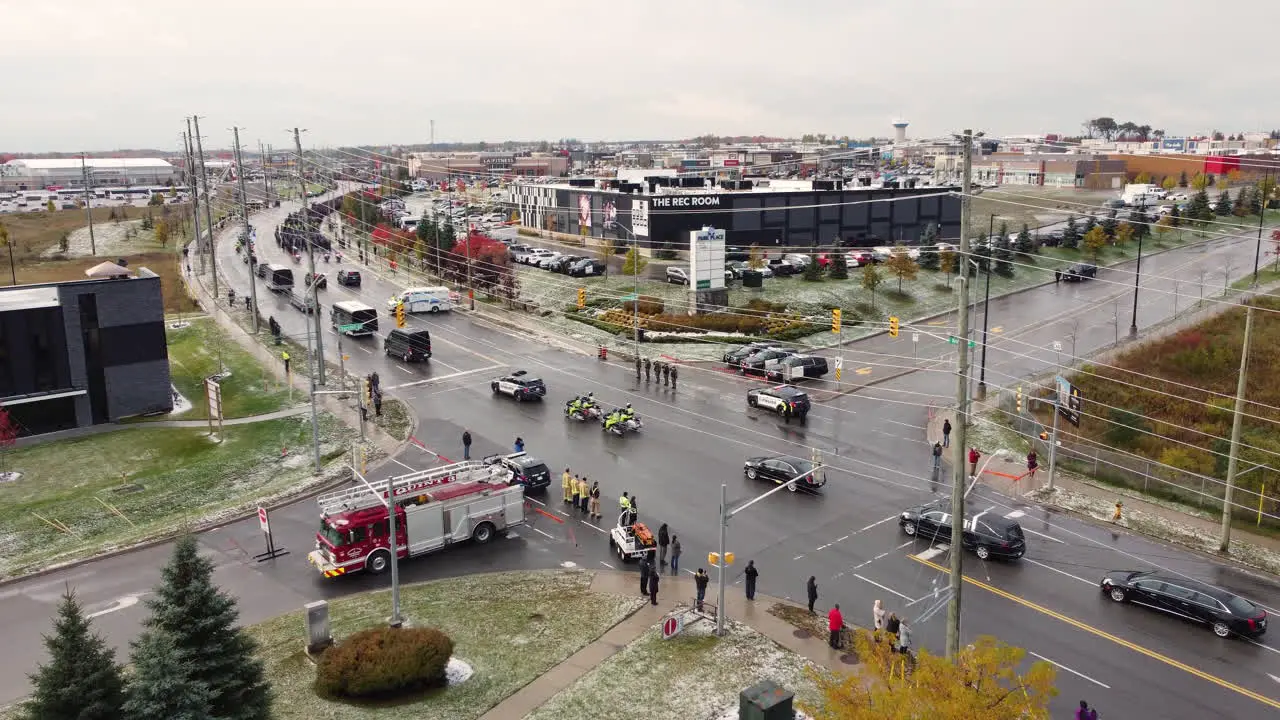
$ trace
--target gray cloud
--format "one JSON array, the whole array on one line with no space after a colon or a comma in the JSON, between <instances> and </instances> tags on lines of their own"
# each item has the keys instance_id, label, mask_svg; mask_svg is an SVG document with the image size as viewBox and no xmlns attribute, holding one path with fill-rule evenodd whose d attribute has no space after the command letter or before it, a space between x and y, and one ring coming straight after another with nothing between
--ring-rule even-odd
<instances>
[{"instance_id":1,"label":"gray cloud","mask_svg":"<svg viewBox=\"0 0 1280 720\"><path fill-rule=\"evenodd\" d=\"M659 1L623 5L562 0L479 0L470 3L231 0L215 3L0 0L5 29L0 62L6 70L0 149L30 151L176 146L184 115L199 113L210 145L226 145L232 123L246 128L244 138L284 145L288 126L307 127L307 144L426 142L434 118L439 140L679 138L702 134L888 134L892 117L910 119L912 136L931 136L971 127L993 133L1076 132L1085 117L1104 114L1162 127L1173 133L1280 127L1280 95L1270 90L1267 30L1280 25L1280 3L1240 0L1227 13L1185 0L1158 3L901 0L896 2L727 0Z\"/></svg>"}]
</instances>

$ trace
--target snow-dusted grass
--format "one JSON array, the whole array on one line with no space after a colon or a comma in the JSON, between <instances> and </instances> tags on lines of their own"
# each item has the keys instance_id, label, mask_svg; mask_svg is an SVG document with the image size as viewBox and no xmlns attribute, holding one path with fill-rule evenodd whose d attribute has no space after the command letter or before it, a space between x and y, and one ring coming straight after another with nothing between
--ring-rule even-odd
<instances>
[{"instance_id":1,"label":"snow-dusted grass","mask_svg":"<svg viewBox=\"0 0 1280 720\"><path fill-rule=\"evenodd\" d=\"M161 245L155 241L154 231L141 229L141 219L94 223L92 243L87 225L70 232L68 239L68 250L64 254L57 245L43 251L43 256L48 257L63 255L70 257L80 257L92 255L92 251L96 246L96 255L108 261L118 256L152 252L162 249ZM155 207L153 217L157 220L161 218L160 209ZM132 239L127 239L126 234L131 230L137 233ZM176 217L176 211L171 213Z\"/></svg>"},{"instance_id":2,"label":"snow-dusted grass","mask_svg":"<svg viewBox=\"0 0 1280 720\"><path fill-rule=\"evenodd\" d=\"M233 341L212 318L196 318L181 328L166 328L172 381L183 396L192 402L186 413L177 408L169 415L150 417L142 420L203 419L208 418L208 404L205 398L204 379L221 371L229 370L230 374L220 382L223 418L235 418L264 414L283 409L290 405L288 390L251 355Z\"/></svg>"},{"instance_id":3,"label":"snow-dusted grass","mask_svg":"<svg viewBox=\"0 0 1280 720\"><path fill-rule=\"evenodd\" d=\"M739 691L767 678L796 693L797 699L816 700L816 688L805 672L812 664L744 625L730 622L728 636L719 639L713 635L714 624L705 620L687 626L682 635L664 641L657 625L526 717L530 720L629 720L640 717L650 720L712 720L737 707Z\"/></svg>"},{"instance_id":4,"label":"snow-dusted grass","mask_svg":"<svg viewBox=\"0 0 1280 720\"><path fill-rule=\"evenodd\" d=\"M456 686L434 690L402 702L359 705L321 700L312 689L315 668L305 654L305 616L301 612L278 617L248 629L258 642L276 693L275 717L281 720L363 719L468 720L479 716L613 627L643 604L640 598L590 592L591 573L579 571L547 571L468 576L401 588L402 608L411 625L437 627L455 641L454 657L470 666L471 676ZM333 600L329 605L334 637L339 641L354 631L382 623L390 613L390 593L382 591Z\"/></svg>"},{"instance_id":5,"label":"snow-dusted grass","mask_svg":"<svg viewBox=\"0 0 1280 720\"><path fill-rule=\"evenodd\" d=\"M1166 541L1183 545L1199 551L1218 554L1218 536L1214 533L1155 514L1124 507L1121 520L1113 524ZM1044 488L1029 493L1028 497L1044 504L1079 513L1100 521L1111 523L1114 510L1114 501L1057 487L1052 490ZM1280 574L1280 554L1275 551L1234 537L1227 555L1235 561L1276 574Z\"/></svg>"},{"instance_id":6,"label":"snow-dusted grass","mask_svg":"<svg viewBox=\"0 0 1280 720\"><path fill-rule=\"evenodd\" d=\"M339 459L328 466L320 477L313 476L309 453L311 434L309 417L295 417L223 428L221 443L210 439L207 429L137 427L78 438L43 443L8 452L8 468L24 473L19 481L0 485L0 577L9 577L115 550L235 516L305 488L333 480L345 471ZM321 457L332 458L343 454L353 433L327 413L321 419Z\"/></svg>"}]
</instances>

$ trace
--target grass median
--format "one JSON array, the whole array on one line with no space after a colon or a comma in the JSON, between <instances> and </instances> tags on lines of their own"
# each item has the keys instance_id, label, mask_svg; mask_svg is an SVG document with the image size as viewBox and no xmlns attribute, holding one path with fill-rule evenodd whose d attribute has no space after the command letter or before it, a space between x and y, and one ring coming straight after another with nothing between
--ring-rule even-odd
<instances>
[{"instance_id":1,"label":"grass median","mask_svg":"<svg viewBox=\"0 0 1280 720\"><path fill-rule=\"evenodd\" d=\"M6 454L6 468L21 474L18 480L0 485L0 578L12 577L180 532L184 527L225 518L323 481L312 474L310 418L301 416L225 428L220 442L211 439L206 429L134 427L101 434L29 446ZM326 462L344 453L352 433L330 416L321 416L321 453Z\"/></svg>"},{"instance_id":2,"label":"grass median","mask_svg":"<svg viewBox=\"0 0 1280 720\"><path fill-rule=\"evenodd\" d=\"M154 420L180 419L185 420L208 419L208 411L204 387L204 379L220 372L230 372L220 381L224 419L246 417L278 411L291 405L288 389L262 366L254 357L235 342L209 317L194 319L181 328L167 327L167 335L172 381L179 391L194 406L179 415L158 416L145 419ZM298 402L305 399L304 393L297 393Z\"/></svg>"}]
</instances>

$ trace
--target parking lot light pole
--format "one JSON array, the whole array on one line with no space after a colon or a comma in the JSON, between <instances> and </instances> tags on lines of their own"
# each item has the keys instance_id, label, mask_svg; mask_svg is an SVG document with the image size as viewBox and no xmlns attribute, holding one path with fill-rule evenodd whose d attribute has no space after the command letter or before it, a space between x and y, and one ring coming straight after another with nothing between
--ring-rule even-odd
<instances>
[{"instance_id":1,"label":"parking lot light pole","mask_svg":"<svg viewBox=\"0 0 1280 720\"><path fill-rule=\"evenodd\" d=\"M1142 254L1143 233L1138 231L1138 247L1137 260L1135 273L1133 307L1131 323L1128 335L1132 338L1136 338L1138 334L1137 321L1139 288ZM1140 205L1140 214L1145 216L1145 195Z\"/></svg>"}]
</instances>

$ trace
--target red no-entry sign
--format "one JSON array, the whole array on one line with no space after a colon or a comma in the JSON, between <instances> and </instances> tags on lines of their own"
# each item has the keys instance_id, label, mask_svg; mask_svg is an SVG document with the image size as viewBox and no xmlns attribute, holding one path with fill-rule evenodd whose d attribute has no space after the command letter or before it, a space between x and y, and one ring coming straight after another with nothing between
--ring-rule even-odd
<instances>
[{"instance_id":1,"label":"red no-entry sign","mask_svg":"<svg viewBox=\"0 0 1280 720\"><path fill-rule=\"evenodd\" d=\"M665 618L663 622L662 627L662 633L663 639L669 639L679 634L683 629L683 616Z\"/></svg>"}]
</instances>

